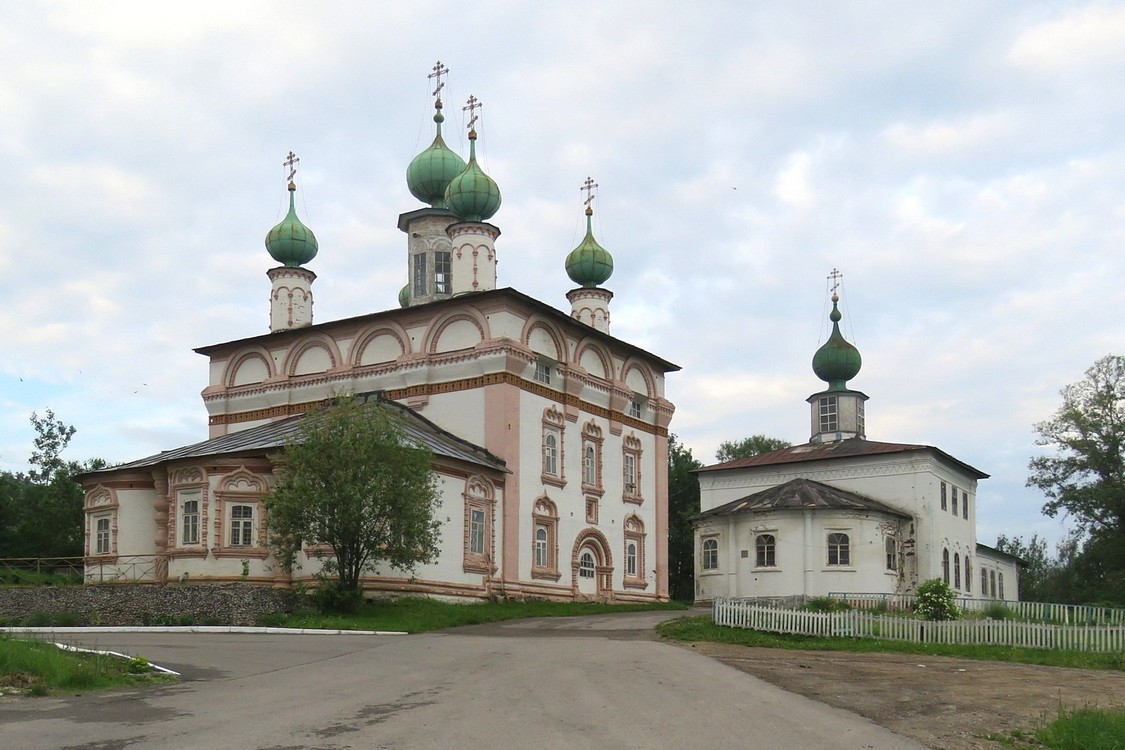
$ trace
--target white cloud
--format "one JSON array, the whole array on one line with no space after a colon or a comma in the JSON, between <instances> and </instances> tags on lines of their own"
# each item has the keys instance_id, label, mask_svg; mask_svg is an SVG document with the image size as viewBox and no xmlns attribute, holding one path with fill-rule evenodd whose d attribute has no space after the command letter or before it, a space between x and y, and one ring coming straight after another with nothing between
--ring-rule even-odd
<instances>
[{"instance_id":1,"label":"white cloud","mask_svg":"<svg viewBox=\"0 0 1125 750\"><path fill-rule=\"evenodd\" d=\"M1063 18L1042 23L1026 31L1015 40L1009 52L1009 59L1014 65L1045 72L1068 71L1122 65L1125 61L1125 8L1115 5L1093 4L1082 8L1070 10Z\"/></svg>"}]
</instances>

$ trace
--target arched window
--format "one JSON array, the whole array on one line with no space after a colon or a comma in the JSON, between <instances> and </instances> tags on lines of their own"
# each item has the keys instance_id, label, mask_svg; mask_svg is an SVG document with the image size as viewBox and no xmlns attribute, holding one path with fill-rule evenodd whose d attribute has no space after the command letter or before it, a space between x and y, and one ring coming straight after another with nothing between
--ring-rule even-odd
<instances>
[{"instance_id":1,"label":"arched window","mask_svg":"<svg viewBox=\"0 0 1125 750\"><path fill-rule=\"evenodd\" d=\"M558 437L556 433L552 431L548 431L545 435L544 440L544 474L552 476L558 476Z\"/></svg>"},{"instance_id":2,"label":"arched window","mask_svg":"<svg viewBox=\"0 0 1125 750\"><path fill-rule=\"evenodd\" d=\"M548 539L549 535L547 526L544 524L537 524L535 531L535 566L541 568L548 568Z\"/></svg>"},{"instance_id":3,"label":"arched window","mask_svg":"<svg viewBox=\"0 0 1125 750\"><path fill-rule=\"evenodd\" d=\"M998 581L999 599L1005 599L1004 590L1004 578L1002 572L998 574Z\"/></svg>"},{"instance_id":4,"label":"arched window","mask_svg":"<svg viewBox=\"0 0 1125 750\"><path fill-rule=\"evenodd\" d=\"M897 571L897 548L895 538L889 536L885 538L885 563L887 571Z\"/></svg>"},{"instance_id":5,"label":"arched window","mask_svg":"<svg viewBox=\"0 0 1125 750\"><path fill-rule=\"evenodd\" d=\"M583 483L590 486L596 486L597 480L596 450L592 442L585 443L583 467Z\"/></svg>"},{"instance_id":6,"label":"arched window","mask_svg":"<svg viewBox=\"0 0 1125 750\"><path fill-rule=\"evenodd\" d=\"M982 567L980 574L981 578L981 588L980 593L982 597L986 597L988 594L988 571Z\"/></svg>"},{"instance_id":7,"label":"arched window","mask_svg":"<svg viewBox=\"0 0 1125 750\"><path fill-rule=\"evenodd\" d=\"M759 534L756 539L756 567L776 567L776 540L774 534Z\"/></svg>"},{"instance_id":8,"label":"arched window","mask_svg":"<svg viewBox=\"0 0 1125 750\"><path fill-rule=\"evenodd\" d=\"M992 570L994 571L990 571L990 591L992 599L997 597L997 588L996 571Z\"/></svg>"},{"instance_id":9,"label":"arched window","mask_svg":"<svg viewBox=\"0 0 1125 750\"><path fill-rule=\"evenodd\" d=\"M588 550L583 550L580 556L579 565L579 576L583 578L594 579L596 572L596 565L594 555Z\"/></svg>"},{"instance_id":10,"label":"arched window","mask_svg":"<svg viewBox=\"0 0 1125 750\"><path fill-rule=\"evenodd\" d=\"M965 590L967 593L971 593L972 579L972 574L970 557L967 553L965 556Z\"/></svg>"},{"instance_id":11,"label":"arched window","mask_svg":"<svg viewBox=\"0 0 1125 750\"><path fill-rule=\"evenodd\" d=\"M849 536L844 533L832 533L827 536L828 556L828 565L833 566L846 566L850 565L850 543Z\"/></svg>"},{"instance_id":12,"label":"arched window","mask_svg":"<svg viewBox=\"0 0 1125 750\"><path fill-rule=\"evenodd\" d=\"M718 548L717 539L710 538L703 541L702 548L702 570L718 570Z\"/></svg>"},{"instance_id":13,"label":"arched window","mask_svg":"<svg viewBox=\"0 0 1125 750\"><path fill-rule=\"evenodd\" d=\"M625 559L625 575L632 578L637 577L638 561L638 546L635 540L630 540L626 542Z\"/></svg>"},{"instance_id":14,"label":"arched window","mask_svg":"<svg viewBox=\"0 0 1125 750\"><path fill-rule=\"evenodd\" d=\"M645 577L646 568L645 555L645 528L642 520L633 513L625 518L623 527L625 546L625 567L623 584L627 587L634 588L647 588Z\"/></svg>"},{"instance_id":15,"label":"arched window","mask_svg":"<svg viewBox=\"0 0 1125 750\"><path fill-rule=\"evenodd\" d=\"M961 575L961 566L959 553L954 553L954 582L953 587L956 589L960 589Z\"/></svg>"},{"instance_id":16,"label":"arched window","mask_svg":"<svg viewBox=\"0 0 1125 750\"><path fill-rule=\"evenodd\" d=\"M942 554L942 576L943 580L946 584L950 584L950 557L948 549L943 549Z\"/></svg>"}]
</instances>

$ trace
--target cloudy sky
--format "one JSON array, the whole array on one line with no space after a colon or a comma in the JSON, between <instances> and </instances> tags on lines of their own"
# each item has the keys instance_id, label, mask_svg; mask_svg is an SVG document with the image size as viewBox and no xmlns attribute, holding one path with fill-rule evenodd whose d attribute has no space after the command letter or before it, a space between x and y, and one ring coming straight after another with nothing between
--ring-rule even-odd
<instances>
[{"instance_id":1,"label":"cloudy sky","mask_svg":"<svg viewBox=\"0 0 1125 750\"><path fill-rule=\"evenodd\" d=\"M1036 423L1059 407L1058 390L1103 355L1120 352L1125 298L1125 5L1070 2L850 3L493 2L471 3L268 2L6 3L0 26L0 338L0 470L23 470L33 435L27 416L50 408L78 429L68 457L124 461L205 438L206 361L191 348L266 332L269 260L262 238L286 211L284 154L300 155L298 212L318 236L316 319L322 321L393 307L406 277L405 237L396 229L397 214L419 207L405 187L405 166L432 138L429 71L438 58L447 64L447 142L467 153L460 103L473 93L482 101L481 162L502 188L499 282L568 310L563 260L584 231L580 187L589 174L599 183L594 232L615 257L613 333L683 366L667 383L677 411L672 430L708 464L720 440L761 433L801 443L808 439L807 396L821 388L809 360L827 334L827 274L841 269L845 333L862 351L865 366L851 385L867 393L869 438L935 445L992 475L979 492L979 539L990 544L999 533L1062 537L1063 525L1039 514L1043 497L1024 487Z\"/></svg>"}]
</instances>

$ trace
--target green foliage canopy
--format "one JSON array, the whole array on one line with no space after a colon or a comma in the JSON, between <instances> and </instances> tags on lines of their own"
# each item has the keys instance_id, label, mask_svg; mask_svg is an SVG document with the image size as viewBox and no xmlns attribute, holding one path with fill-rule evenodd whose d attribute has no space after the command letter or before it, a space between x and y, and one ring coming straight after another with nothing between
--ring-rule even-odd
<instances>
[{"instance_id":1,"label":"green foliage canopy","mask_svg":"<svg viewBox=\"0 0 1125 750\"><path fill-rule=\"evenodd\" d=\"M691 602L694 598L694 530L689 518L700 511L700 491L697 479L693 473L703 465L693 457L691 451L680 443L675 435L669 435L669 540L668 544L670 597L675 600Z\"/></svg>"},{"instance_id":2,"label":"green foliage canopy","mask_svg":"<svg viewBox=\"0 0 1125 750\"><path fill-rule=\"evenodd\" d=\"M788 447L790 443L784 440L760 434L756 434L737 441L722 441L716 453L716 460L721 463L757 455Z\"/></svg>"},{"instance_id":3,"label":"green foliage canopy","mask_svg":"<svg viewBox=\"0 0 1125 750\"><path fill-rule=\"evenodd\" d=\"M432 453L407 441L402 426L385 406L346 399L306 415L301 437L287 444L283 454L276 456L275 483L264 501L269 514L270 544L280 564L292 569L303 541L330 548L325 568L337 576L340 590L358 592L360 575L381 565L408 572L417 565L437 558L440 526L434 515L440 501L436 475L432 472Z\"/></svg>"}]
</instances>

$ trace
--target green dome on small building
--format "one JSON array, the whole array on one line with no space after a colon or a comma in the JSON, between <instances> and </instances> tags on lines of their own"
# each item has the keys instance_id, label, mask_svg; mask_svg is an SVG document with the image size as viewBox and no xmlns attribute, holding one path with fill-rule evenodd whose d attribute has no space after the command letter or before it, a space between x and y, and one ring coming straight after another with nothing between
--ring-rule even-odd
<instances>
[{"instance_id":1,"label":"green dome on small building","mask_svg":"<svg viewBox=\"0 0 1125 750\"><path fill-rule=\"evenodd\" d=\"M568 275L576 284L586 288L595 288L609 279L613 271L613 262L611 254L596 241L592 232L592 210L587 206L586 213L587 228L584 240L566 257L565 268Z\"/></svg>"},{"instance_id":2,"label":"green dome on small building","mask_svg":"<svg viewBox=\"0 0 1125 750\"><path fill-rule=\"evenodd\" d=\"M838 309L838 296L834 293L832 297L833 308L829 316L833 323L833 329L828 341L817 350L812 361L813 370L817 377L829 384L829 390L847 390L846 382L856 376L861 369L862 359L857 348L845 340L840 331L839 324L842 316Z\"/></svg>"},{"instance_id":3,"label":"green dome on small building","mask_svg":"<svg viewBox=\"0 0 1125 750\"><path fill-rule=\"evenodd\" d=\"M464 170L450 181L445 193L445 201L448 207L457 217L466 222L485 222L498 211L501 204L501 195L497 184L478 165L475 151L476 131L469 131L470 157Z\"/></svg>"},{"instance_id":4,"label":"green dome on small building","mask_svg":"<svg viewBox=\"0 0 1125 750\"><path fill-rule=\"evenodd\" d=\"M408 283L403 286L398 295L398 301L401 308L408 308L410 301L410 284Z\"/></svg>"},{"instance_id":5,"label":"green dome on small building","mask_svg":"<svg viewBox=\"0 0 1125 750\"><path fill-rule=\"evenodd\" d=\"M447 208L446 197L446 190L452 180L465 170L466 164L459 155L447 147L442 137L441 128L444 117L441 111L442 104L439 98L436 103L436 111L433 118L436 125L436 135L430 147L417 155L410 163L406 173L408 188L413 196L435 208Z\"/></svg>"},{"instance_id":6,"label":"green dome on small building","mask_svg":"<svg viewBox=\"0 0 1125 750\"><path fill-rule=\"evenodd\" d=\"M299 267L313 259L318 253L318 243L313 232L300 221L295 212L295 197L296 185L290 181L288 188L290 192L290 203L288 213L284 219L270 230L265 239L265 245L272 258L286 267Z\"/></svg>"}]
</instances>

